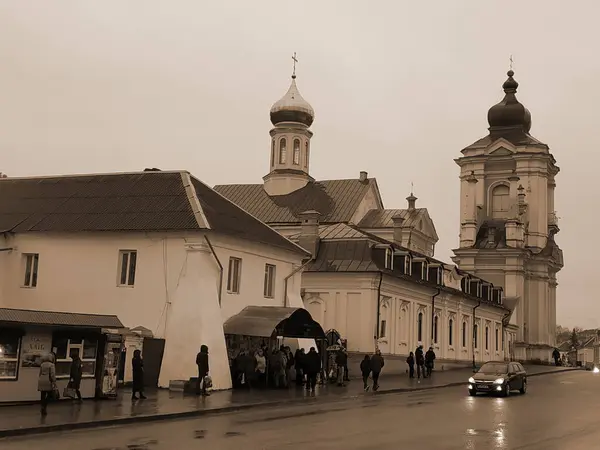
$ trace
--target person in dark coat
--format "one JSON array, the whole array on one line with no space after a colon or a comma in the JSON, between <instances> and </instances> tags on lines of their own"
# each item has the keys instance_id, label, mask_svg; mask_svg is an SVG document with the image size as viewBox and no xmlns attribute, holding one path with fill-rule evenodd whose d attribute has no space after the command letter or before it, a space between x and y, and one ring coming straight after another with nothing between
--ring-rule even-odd
<instances>
[{"instance_id":1,"label":"person in dark coat","mask_svg":"<svg viewBox=\"0 0 600 450\"><path fill-rule=\"evenodd\" d=\"M140 350L135 350L133 355L132 364L133 379L132 394L132 400L147 399L143 392L144 390L144 368L143 361ZM139 397L135 396L139 393Z\"/></svg>"},{"instance_id":2,"label":"person in dark coat","mask_svg":"<svg viewBox=\"0 0 600 450\"><path fill-rule=\"evenodd\" d=\"M414 374L415 370L414 371L415 362L414 353L411 351L408 356L406 361L409 367L409 378L414 378Z\"/></svg>"},{"instance_id":3,"label":"person in dark coat","mask_svg":"<svg viewBox=\"0 0 600 450\"><path fill-rule=\"evenodd\" d=\"M307 390L310 390L311 392L315 392L317 380L318 375L321 370L321 357L316 351L314 347L311 347L308 353L305 358L305 368L307 376Z\"/></svg>"},{"instance_id":4,"label":"person in dark coat","mask_svg":"<svg viewBox=\"0 0 600 450\"><path fill-rule=\"evenodd\" d=\"M370 361L371 363L371 368L373 380L373 390L376 391L378 390L379 386L378 382L381 371L384 366L384 360L379 349L377 349L375 355L372 356Z\"/></svg>"},{"instance_id":5,"label":"person in dark coat","mask_svg":"<svg viewBox=\"0 0 600 450\"><path fill-rule=\"evenodd\" d=\"M420 380L421 376L426 377L426 375L424 369L424 364L425 362L423 349L421 345L419 346L418 346L415 352L415 360L417 367L417 376Z\"/></svg>"},{"instance_id":6,"label":"person in dark coat","mask_svg":"<svg viewBox=\"0 0 600 450\"><path fill-rule=\"evenodd\" d=\"M363 360L361 361L360 368L362 375L364 390L367 391L369 390L368 380L371 373L371 364L370 357L369 355L365 355Z\"/></svg>"},{"instance_id":7,"label":"person in dark coat","mask_svg":"<svg viewBox=\"0 0 600 450\"><path fill-rule=\"evenodd\" d=\"M432 347L430 347L426 353L425 356L425 363L426 373L428 377L430 377L432 373L432 371L434 367L434 362L436 358L435 352L434 351Z\"/></svg>"},{"instance_id":8,"label":"person in dark coat","mask_svg":"<svg viewBox=\"0 0 600 450\"><path fill-rule=\"evenodd\" d=\"M209 370L209 358L208 347L205 345L201 345L200 351L197 355L196 359L196 363L198 370L198 376L196 384L196 394L206 396L210 395L207 391L205 384L205 377L208 376Z\"/></svg>"},{"instance_id":9,"label":"person in dark coat","mask_svg":"<svg viewBox=\"0 0 600 450\"><path fill-rule=\"evenodd\" d=\"M347 367L347 361L348 357L346 353L343 348L336 353L337 376L337 382L338 386L344 386L345 376L344 378L345 372L345 367Z\"/></svg>"},{"instance_id":10,"label":"person in dark coat","mask_svg":"<svg viewBox=\"0 0 600 450\"><path fill-rule=\"evenodd\" d=\"M552 354L556 366L560 366L560 353L558 349L556 348L555 348Z\"/></svg>"},{"instance_id":11,"label":"person in dark coat","mask_svg":"<svg viewBox=\"0 0 600 450\"><path fill-rule=\"evenodd\" d=\"M82 375L83 368L82 367L82 361L80 357L78 352L72 355L72 361L70 369L70 374L69 387L75 391L78 401L82 402L82 398L80 390Z\"/></svg>"},{"instance_id":12,"label":"person in dark coat","mask_svg":"<svg viewBox=\"0 0 600 450\"><path fill-rule=\"evenodd\" d=\"M304 363L306 355L303 348L296 349L294 360L295 360L296 382L296 386L302 386L304 383Z\"/></svg>"}]
</instances>

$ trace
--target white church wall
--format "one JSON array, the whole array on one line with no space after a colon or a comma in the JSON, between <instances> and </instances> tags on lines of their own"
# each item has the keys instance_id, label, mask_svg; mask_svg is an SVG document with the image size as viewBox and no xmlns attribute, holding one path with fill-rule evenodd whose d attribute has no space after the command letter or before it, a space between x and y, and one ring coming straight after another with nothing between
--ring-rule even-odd
<instances>
[{"instance_id":1,"label":"white church wall","mask_svg":"<svg viewBox=\"0 0 600 450\"><path fill-rule=\"evenodd\" d=\"M0 254L0 276L6 281L0 285L0 298L4 299L4 307L102 314L116 314L126 327L142 326L151 330L155 337L169 339L171 329L186 330L197 326L191 315L181 314L177 316L181 322L175 323L169 316L174 302L181 298L180 286L190 262L185 246L186 242L204 242L203 233L64 233L56 234L30 233L13 236L6 244L17 247L17 251ZM209 238L224 268L222 295L222 307L212 312L211 321L222 329L222 321L249 305L283 305L284 278L301 264L302 255L284 251L269 246L209 233ZM218 302L218 266L212 254L208 254L206 270L198 271L194 282L211 289L210 295L187 289L188 300L205 303ZM119 250L137 250L136 274L134 286L118 286ZM243 259L239 294L227 293L227 272L230 255ZM33 288L23 287L24 273L24 255L28 253L39 253L39 262L37 286ZM275 295L271 298L264 298L265 263L276 265ZM187 350L185 367L187 372L195 367L195 356L202 342L190 342L184 346ZM289 280L288 289L296 298L300 297L300 273ZM194 371L185 378L195 376ZM181 339L191 340L181 335Z\"/></svg>"}]
</instances>

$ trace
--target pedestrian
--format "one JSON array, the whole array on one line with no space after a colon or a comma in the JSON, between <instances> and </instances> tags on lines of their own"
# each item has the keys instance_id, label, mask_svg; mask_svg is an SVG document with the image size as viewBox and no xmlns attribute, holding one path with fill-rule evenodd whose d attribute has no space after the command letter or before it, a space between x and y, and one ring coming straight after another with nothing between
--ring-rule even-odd
<instances>
[{"instance_id":1,"label":"pedestrian","mask_svg":"<svg viewBox=\"0 0 600 450\"><path fill-rule=\"evenodd\" d=\"M417 376L420 380L421 376L426 377L426 375L424 369L424 354L422 345L419 345L415 351L415 360L417 367Z\"/></svg>"},{"instance_id":2,"label":"pedestrian","mask_svg":"<svg viewBox=\"0 0 600 450\"><path fill-rule=\"evenodd\" d=\"M134 351L132 362L133 383L132 390L132 401L140 399L144 399L148 398L144 395L144 367L143 360L141 355L141 351L138 349ZM139 393L139 397L135 396Z\"/></svg>"},{"instance_id":3,"label":"pedestrian","mask_svg":"<svg viewBox=\"0 0 600 450\"><path fill-rule=\"evenodd\" d=\"M54 360L51 354L42 356L38 379L38 391L40 392L41 404L41 416L47 416L47 406L49 401L55 396L58 391L56 385L56 372Z\"/></svg>"},{"instance_id":4,"label":"pedestrian","mask_svg":"<svg viewBox=\"0 0 600 450\"><path fill-rule=\"evenodd\" d=\"M266 359L263 350L259 349L255 355L256 365L256 374L259 387L266 387Z\"/></svg>"},{"instance_id":5,"label":"pedestrian","mask_svg":"<svg viewBox=\"0 0 600 450\"><path fill-rule=\"evenodd\" d=\"M371 362L369 354L365 355L362 361L361 360L360 368L362 375L364 392L369 390L368 380L371 373Z\"/></svg>"},{"instance_id":6,"label":"pedestrian","mask_svg":"<svg viewBox=\"0 0 600 450\"><path fill-rule=\"evenodd\" d=\"M345 380L345 369L344 369L347 365L347 358L348 360L347 354L343 348L338 351L336 355L337 377L337 386L345 386L344 382Z\"/></svg>"},{"instance_id":7,"label":"pedestrian","mask_svg":"<svg viewBox=\"0 0 600 450\"><path fill-rule=\"evenodd\" d=\"M207 396L210 395L207 391L206 384L206 378L209 372L209 358L208 347L205 345L201 345L200 351L196 357L196 363L198 371L198 377L196 383L196 391L197 395Z\"/></svg>"},{"instance_id":8,"label":"pedestrian","mask_svg":"<svg viewBox=\"0 0 600 450\"><path fill-rule=\"evenodd\" d=\"M379 382L378 384L380 374L383 367L385 363L380 350L376 349L375 355L371 356L371 369L373 381L373 391L377 391L379 388Z\"/></svg>"},{"instance_id":9,"label":"pedestrian","mask_svg":"<svg viewBox=\"0 0 600 450\"><path fill-rule=\"evenodd\" d=\"M406 361L408 365L409 369L409 378L413 379L415 370L414 371L415 362L414 353L411 351L408 356Z\"/></svg>"},{"instance_id":10,"label":"pedestrian","mask_svg":"<svg viewBox=\"0 0 600 450\"><path fill-rule=\"evenodd\" d=\"M432 373L434 366L434 362L436 358L435 352L434 351L432 347L429 347L429 348L425 355L425 361L426 373L428 377L430 377Z\"/></svg>"},{"instance_id":11,"label":"pedestrian","mask_svg":"<svg viewBox=\"0 0 600 450\"><path fill-rule=\"evenodd\" d=\"M293 380L295 380L296 371L295 370L295 359L290 347L286 346L284 354L286 358L286 375L287 385L289 386Z\"/></svg>"},{"instance_id":12,"label":"pedestrian","mask_svg":"<svg viewBox=\"0 0 600 450\"><path fill-rule=\"evenodd\" d=\"M305 359L305 368L307 376L307 389L314 393L316 388L317 376L321 370L321 360L320 356L316 351L314 347L311 347Z\"/></svg>"},{"instance_id":13,"label":"pedestrian","mask_svg":"<svg viewBox=\"0 0 600 450\"><path fill-rule=\"evenodd\" d=\"M82 398L80 390L82 375L83 368L82 367L82 361L77 350L72 356L72 361L70 369L70 378L69 382L68 387L75 391L76 396L78 401L81 402Z\"/></svg>"},{"instance_id":14,"label":"pedestrian","mask_svg":"<svg viewBox=\"0 0 600 450\"><path fill-rule=\"evenodd\" d=\"M554 348L552 355L555 362L555 366L560 366L560 353L558 349L556 348Z\"/></svg>"},{"instance_id":15,"label":"pedestrian","mask_svg":"<svg viewBox=\"0 0 600 450\"><path fill-rule=\"evenodd\" d=\"M304 368L305 356L306 358L305 352L303 348L298 348L295 354L295 364L296 380L296 385L299 387L303 386L304 382Z\"/></svg>"}]
</instances>

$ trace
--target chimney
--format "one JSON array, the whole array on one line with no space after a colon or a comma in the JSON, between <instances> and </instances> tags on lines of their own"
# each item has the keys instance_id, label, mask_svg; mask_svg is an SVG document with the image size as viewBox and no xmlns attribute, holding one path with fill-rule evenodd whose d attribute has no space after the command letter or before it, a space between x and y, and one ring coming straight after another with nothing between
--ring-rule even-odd
<instances>
[{"instance_id":1,"label":"chimney","mask_svg":"<svg viewBox=\"0 0 600 450\"><path fill-rule=\"evenodd\" d=\"M392 217L393 225L393 239L396 244L401 245L402 245L402 228L404 220L404 218L399 214L397 214Z\"/></svg>"},{"instance_id":2,"label":"chimney","mask_svg":"<svg viewBox=\"0 0 600 450\"><path fill-rule=\"evenodd\" d=\"M408 202L408 209L409 211L413 211L417 208L415 208L417 197L416 198L412 192L411 191L410 197L409 195L406 199Z\"/></svg>"},{"instance_id":3,"label":"chimney","mask_svg":"<svg viewBox=\"0 0 600 450\"><path fill-rule=\"evenodd\" d=\"M367 182L368 178L368 173L365 171L360 171L359 177L359 181L364 183Z\"/></svg>"},{"instance_id":4,"label":"chimney","mask_svg":"<svg viewBox=\"0 0 600 450\"><path fill-rule=\"evenodd\" d=\"M301 231L299 241L299 245L311 253L313 259L316 259L318 252L320 238L319 237L319 221L320 213L313 210L300 213L301 223Z\"/></svg>"}]
</instances>

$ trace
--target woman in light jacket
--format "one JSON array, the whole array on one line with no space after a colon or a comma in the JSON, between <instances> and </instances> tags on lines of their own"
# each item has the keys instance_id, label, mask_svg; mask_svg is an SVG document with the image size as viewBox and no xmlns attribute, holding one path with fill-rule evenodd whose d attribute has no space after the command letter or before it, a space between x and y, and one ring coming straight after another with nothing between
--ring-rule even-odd
<instances>
[{"instance_id":1,"label":"woman in light jacket","mask_svg":"<svg viewBox=\"0 0 600 450\"><path fill-rule=\"evenodd\" d=\"M42 361L40 367L38 381L38 390L41 396L41 413L43 416L47 415L47 405L52 396L52 395L56 388L56 374L54 360L53 356L50 354L42 356Z\"/></svg>"}]
</instances>

